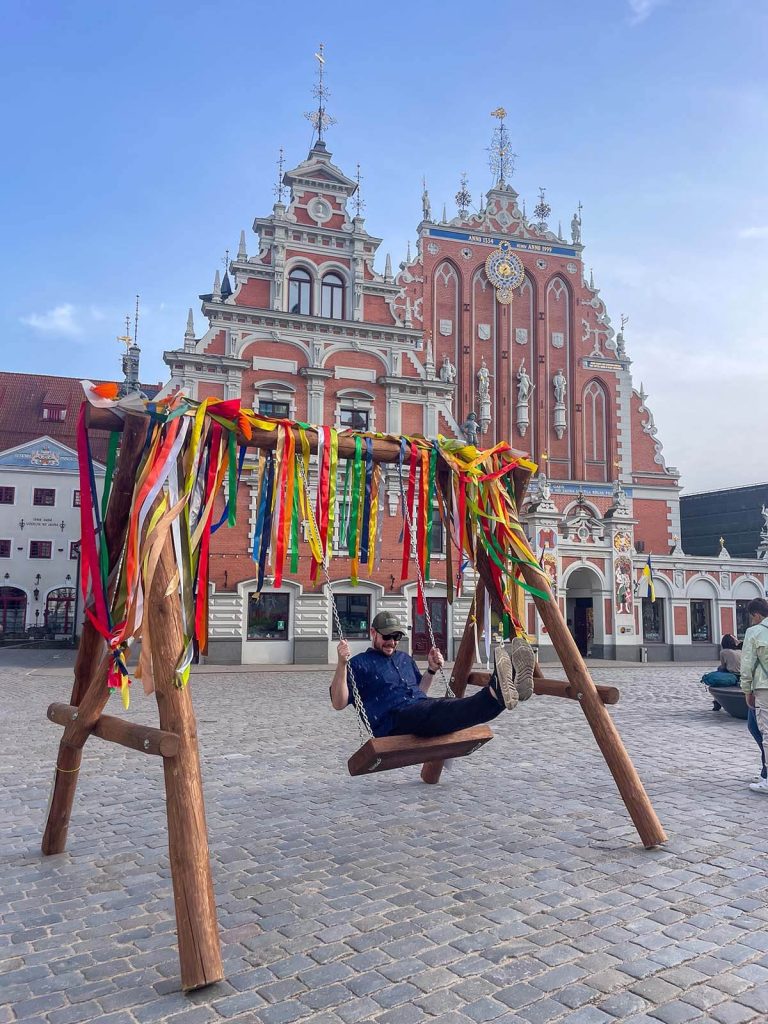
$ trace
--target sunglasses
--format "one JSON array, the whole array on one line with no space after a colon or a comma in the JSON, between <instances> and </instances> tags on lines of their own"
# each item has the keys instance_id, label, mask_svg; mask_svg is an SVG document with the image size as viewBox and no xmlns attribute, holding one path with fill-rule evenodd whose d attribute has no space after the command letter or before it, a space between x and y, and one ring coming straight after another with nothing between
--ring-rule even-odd
<instances>
[{"instance_id":1,"label":"sunglasses","mask_svg":"<svg viewBox=\"0 0 768 1024\"><path fill-rule=\"evenodd\" d=\"M396 632L387 634L379 633L383 640L388 641L393 641L397 642L401 640L404 635L400 632Z\"/></svg>"}]
</instances>

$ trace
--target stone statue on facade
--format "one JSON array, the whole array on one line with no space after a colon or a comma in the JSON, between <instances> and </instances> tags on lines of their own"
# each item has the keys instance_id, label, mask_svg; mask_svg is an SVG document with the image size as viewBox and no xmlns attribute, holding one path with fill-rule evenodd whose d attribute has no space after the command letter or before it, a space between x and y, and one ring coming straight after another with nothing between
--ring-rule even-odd
<instances>
[{"instance_id":1,"label":"stone statue on facade","mask_svg":"<svg viewBox=\"0 0 768 1024\"><path fill-rule=\"evenodd\" d=\"M477 371L478 385L478 395L481 401L488 400L490 393L490 374L484 359L483 358L480 369Z\"/></svg>"},{"instance_id":2,"label":"stone statue on facade","mask_svg":"<svg viewBox=\"0 0 768 1024\"><path fill-rule=\"evenodd\" d=\"M470 412L465 422L460 426L460 430L466 442L472 445L476 445L479 438L481 427L474 412Z\"/></svg>"},{"instance_id":3,"label":"stone statue on facade","mask_svg":"<svg viewBox=\"0 0 768 1024\"><path fill-rule=\"evenodd\" d=\"M571 223L571 229L572 241L575 245L581 242L581 217L577 211L573 216Z\"/></svg>"},{"instance_id":4,"label":"stone statue on facade","mask_svg":"<svg viewBox=\"0 0 768 1024\"><path fill-rule=\"evenodd\" d=\"M565 401L567 382L562 370L558 369L553 379L553 387L556 404L563 405Z\"/></svg>"},{"instance_id":5,"label":"stone statue on facade","mask_svg":"<svg viewBox=\"0 0 768 1024\"><path fill-rule=\"evenodd\" d=\"M443 382L452 384L456 382L457 371L455 366L451 362L448 356L444 355L442 363L439 370L439 377Z\"/></svg>"},{"instance_id":6,"label":"stone statue on facade","mask_svg":"<svg viewBox=\"0 0 768 1024\"><path fill-rule=\"evenodd\" d=\"M531 379L525 368L524 362L522 362L517 374L518 403L527 403L531 392L532 386Z\"/></svg>"},{"instance_id":7,"label":"stone statue on facade","mask_svg":"<svg viewBox=\"0 0 768 1024\"><path fill-rule=\"evenodd\" d=\"M613 484L613 507L618 510L626 510L628 507L628 500L620 479L617 477Z\"/></svg>"},{"instance_id":8,"label":"stone statue on facade","mask_svg":"<svg viewBox=\"0 0 768 1024\"><path fill-rule=\"evenodd\" d=\"M423 188L422 199L423 221L432 221L431 212L431 205L429 196L426 185L426 181L424 181Z\"/></svg>"}]
</instances>

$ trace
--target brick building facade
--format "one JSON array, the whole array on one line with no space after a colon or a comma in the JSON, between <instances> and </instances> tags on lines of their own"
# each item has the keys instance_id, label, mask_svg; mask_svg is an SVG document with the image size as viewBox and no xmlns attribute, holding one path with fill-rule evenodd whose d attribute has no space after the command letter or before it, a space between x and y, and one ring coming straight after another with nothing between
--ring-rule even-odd
<instances>
[{"instance_id":1,"label":"brick building facade","mask_svg":"<svg viewBox=\"0 0 768 1024\"><path fill-rule=\"evenodd\" d=\"M253 221L259 250L251 254L243 231L236 258L201 301L207 329L197 337L191 310L182 347L165 353L172 384L197 397L237 398L265 414L385 433L464 436L484 447L504 439L539 462L525 516L531 542L545 565L580 648L594 656L713 659L721 633L735 631L746 600L766 593L768 563L753 559L686 557L680 548L679 473L666 465L645 392L634 387L622 330L615 332L597 287L585 277L580 212L573 215L568 240L548 226L549 208L541 196L535 222L528 219L503 171L474 214L462 187L457 217L435 219L425 188L416 246L393 274L389 256L381 269L380 239L369 234L354 201L357 183L336 166L322 140L282 179L289 201L280 194L271 214ZM256 497L247 463L238 494L238 526L217 532L212 548L211 661L321 663L334 658L335 642L328 594L310 579L306 557L297 576L256 595L250 550ZM425 622L416 614L414 581L400 582L400 482L393 469L383 481L382 555L371 578L352 588L345 554L331 560L331 573L342 618L354 646L364 647L375 611L390 607L408 620L413 650L427 649ZM440 566L446 540L437 524L434 533L429 605L439 643L452 656L469 612L473 580L449 607ZM648 602L641 570L651 554L657 601ZM552 650L530 607L528 625L546 659ZM506 295L503 288L505 272L518 282Z\"/></svg>"}]
</instances>

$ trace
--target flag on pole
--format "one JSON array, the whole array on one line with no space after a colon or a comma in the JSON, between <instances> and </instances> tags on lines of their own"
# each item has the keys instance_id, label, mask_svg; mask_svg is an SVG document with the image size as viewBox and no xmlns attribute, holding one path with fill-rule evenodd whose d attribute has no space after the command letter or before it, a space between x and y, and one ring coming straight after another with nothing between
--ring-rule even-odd
<instances>
[{"instance_id":1,"label":"flag on pole","mask_svg":"<svg viewBox=\"0 0 768 1024\"><path fill-rule=\"evenodd\" d=\"M647 596L649 596L652 603L655 602L655 591L652 574L652 568L651 557L649 553L646 566L644 566L642 573L644 577L646 577L648 581L648 589Z\"/></svg>"}]
</instances>

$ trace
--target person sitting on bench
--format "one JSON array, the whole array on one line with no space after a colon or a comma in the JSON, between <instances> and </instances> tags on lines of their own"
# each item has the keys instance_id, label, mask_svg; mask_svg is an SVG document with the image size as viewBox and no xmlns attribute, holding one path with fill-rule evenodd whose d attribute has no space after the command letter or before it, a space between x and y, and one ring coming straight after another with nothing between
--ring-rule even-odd
<instances>
[{"instance_id":1,"label":"person sitting on bench","mask_svg":"<svg viewBox=\"0 0 768 1024\"><path fill-rule=\"evenodd\" d=\"M496 648L494 669L489 685L471 696L459 698L434 698L427 695L433 677L443 664L443 656L436 646L428 652L428 669L423 675L411 655L397 650L397 644L406 633L395 613L385 611L377 614L371 624L371 647L352 658L348 641L343 640L337 645L338 663L330 688L331 703L335 710L344 710L352 701L352 678L357 688L374 736L401 735L409 734L424 737L440 736L491 721L506 709L513 709L520 700L526 700L532 695L535 652L524 639L517 637L513 640L511 657L503 646Z\"/></svg>"}]
</instances>

